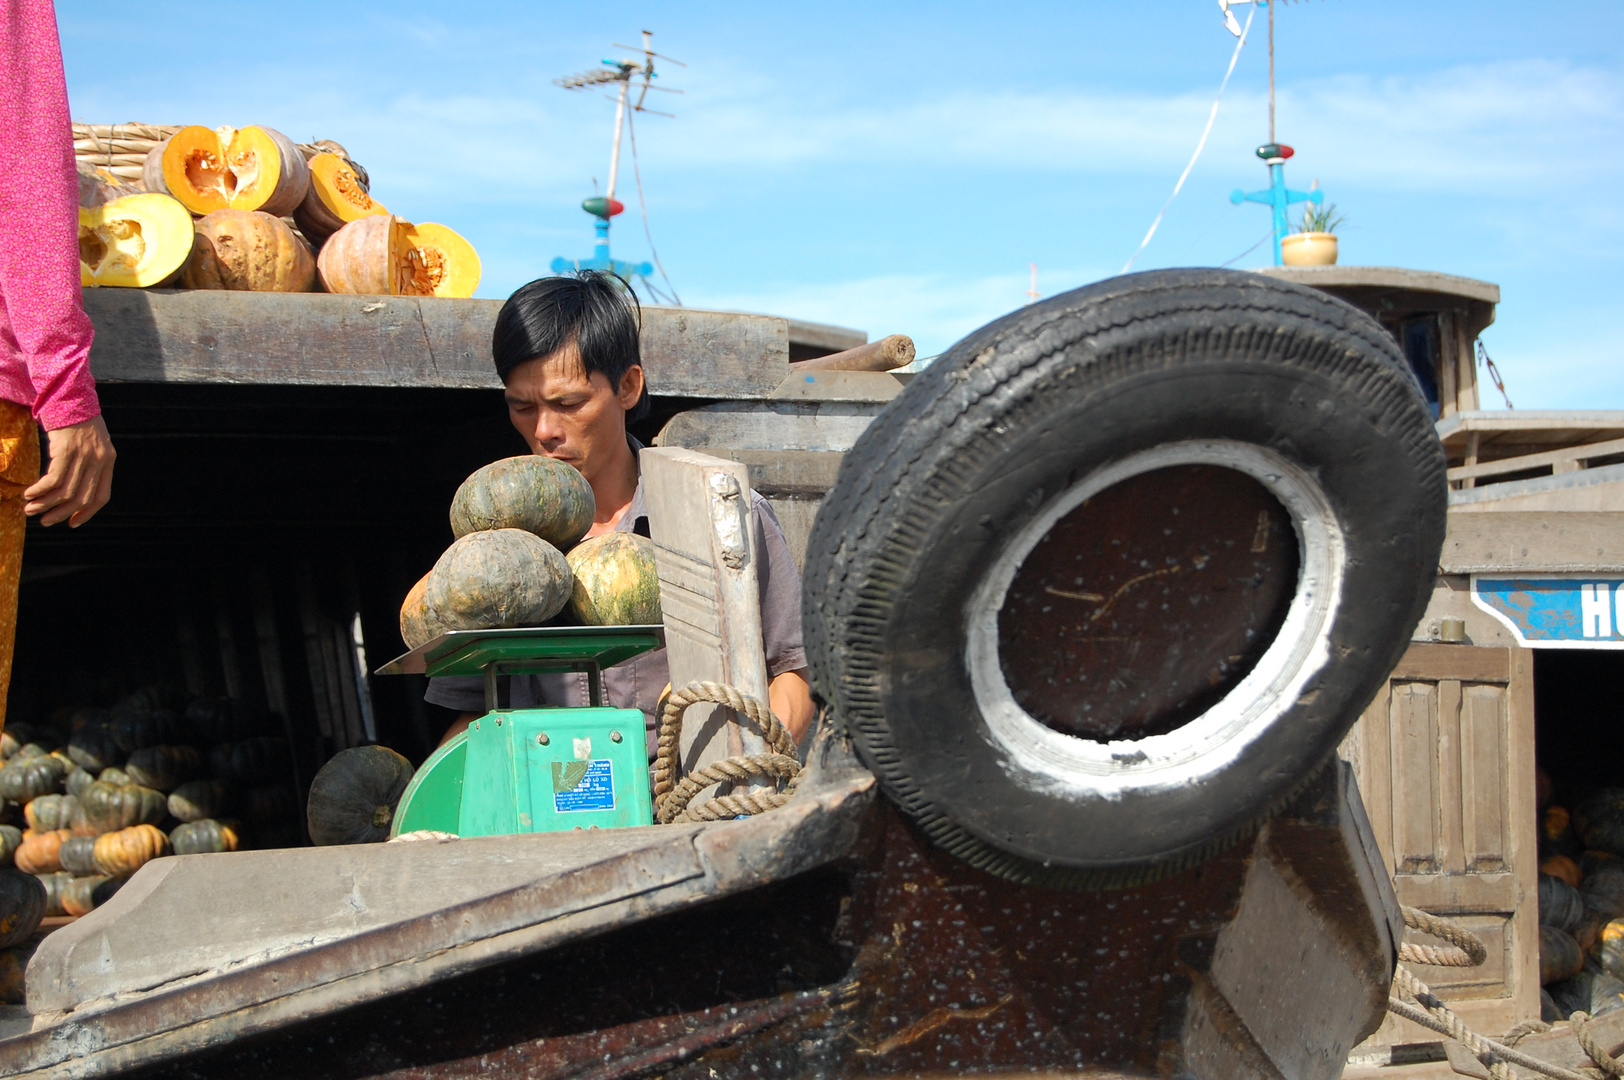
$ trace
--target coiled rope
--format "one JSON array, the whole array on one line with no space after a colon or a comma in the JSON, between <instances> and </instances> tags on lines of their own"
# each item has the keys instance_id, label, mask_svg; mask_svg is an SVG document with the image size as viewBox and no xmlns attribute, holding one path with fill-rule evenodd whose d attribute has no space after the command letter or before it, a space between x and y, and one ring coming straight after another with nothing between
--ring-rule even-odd
<instances>
[{"instance_id":1,"label":"coiled rope","mask_svg":"<svg viewBox=\"0 0 1624 1080\"><path fill-rule=\"evenodd\" d=\"M1581 1048L1598 1066L1575 1071L1533 1058L1512 1048L1526 1035L1549 1030L1549 1025L1537 1021L1520 1024L1502 1040L1496 1041L1474 1032L1418 978L1406 968L1396 967L1388 1008L1391 1013L1458 1041L1487 1067L1492 1080L1515 1080L1509 1066L1514 1065L1556 1080L1599 1080L1603 1078L1624 1078L1624 1064L1611 1057L1585 1027L1591 1016L1577 1011L1570 1018L1570 1025ZM1399 961L1446 967L1471 967L1483 964L1488 953L1480 939L1462 927L1415 908L1402 907L1405 926L1449 942L1448 948L1404 942L1400 945ZM1411 1005L1398 995L1409 995L1417 1004Z\"/></svg>"},{"instance_id":2,"label":"coiled rope","mask_svg":"<svg viewBox=\"0 0 1624 1080\"><path fill-rule=\"evenodd\" d=\"M662 825L682 821L714 821L767 812L789 802L802 770L793 742L770 708L760 700L726 684L698 680L670 693L662 712L654 776L655 817ZM683 717L688 708L703 701L725 705L750 721L770 748L769 753L734 756L705 766L677 780ZM749 781L752 777L783 785L781 790L737 793L717 796L695 807L690 803L705 788L721 783Z\"/></svg>"}]
</instances>

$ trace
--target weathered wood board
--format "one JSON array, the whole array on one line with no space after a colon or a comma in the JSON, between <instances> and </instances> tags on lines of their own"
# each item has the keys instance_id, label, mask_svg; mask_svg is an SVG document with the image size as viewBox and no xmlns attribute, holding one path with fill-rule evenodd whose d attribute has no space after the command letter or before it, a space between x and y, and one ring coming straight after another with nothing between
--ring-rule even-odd
<instances>
[{"instance_id":1,"label":"weathered wood board","mask_svg":"<svg viewBox=\"0 0 1624 1080\"><path fill-rule=\"evenodd\" d=\"M98 381L471 388L499 388L490 356L491 333L501 302L493 300L166 290L86 289L84 303L97 331L90 364ZM642 356L652 395L734 399L766 396L789 376L788 323L777 317L645 306L642 310Z\"/></svg>"},{"instance_id":2,"label":"weathered wood board","mask_svg":"<svg viewBox=\"0 0 1624 1080\"><path fill-rule=\"evenodd\" d=\"M729 684L764 702L769 698L754 541L754 517L747 469L743 464L675 448L648 448L640 453L640 464L659 576L671 683L679 688L696 679ZM685 713L681 758L685 773L728 755L764 753L767 748L760 735L735 721L731 709L702 702Z\"/></svg>"}]
</instances>

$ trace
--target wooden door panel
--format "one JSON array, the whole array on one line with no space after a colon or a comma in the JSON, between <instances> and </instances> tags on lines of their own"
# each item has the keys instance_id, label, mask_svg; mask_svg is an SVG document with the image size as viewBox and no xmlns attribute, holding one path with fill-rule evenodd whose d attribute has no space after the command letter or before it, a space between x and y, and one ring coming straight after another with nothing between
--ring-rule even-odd
<instances>
[{"instance_id":1,"label":"wooden door panel","mask_svg":"<svg viewBox=\"0 0 1624 1080\"><path fill-rule=\"evenodd\" d=\"M1344 743L1342 753L1354 766L1377 840L1402 903L1460 921L1482 937L1490 953L1488 963L1476 969L1416 968L1417 975L1481 1029L1495 1034L1538 1014L1536 860L1534 829L1532 681L1526 650L1422 643L1412 646ZM1391 1017L1369 1044L1436 1040L1437 1036Z\"/></svg>"},{"instance_id":2,"label":"wooden door panel","mask_svg":"<svg viewBox=\"0 0 1624 1080\"><path fill-rule=\"evenodd\" d=\"M1460 716L1465 870L1474 873L1496 873L1507 869L1509 829L1505 766L1510 750L1505 744L1507 732L1505 687L1489 684L1464 686Z\"/></svg>"}]
</instances>

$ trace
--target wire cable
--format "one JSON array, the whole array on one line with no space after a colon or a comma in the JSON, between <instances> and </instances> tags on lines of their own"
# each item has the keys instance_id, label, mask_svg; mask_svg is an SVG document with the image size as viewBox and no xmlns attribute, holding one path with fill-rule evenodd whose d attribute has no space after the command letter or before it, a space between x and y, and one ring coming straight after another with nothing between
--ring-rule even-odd
<instances>
[{"instance_id":1,"label":"wire cable","mask_svg":"<svg viewBox=\"0 0 1624 1080\"><path fill-rule=\"evenodd\" d=\"M1238 255L1220 265L1220 268L1228 267L1251 253L1274 236L1274 230L1272 228L1250 247Z\"/></svg>"},{"instance_id":2,"label":"wire cable","mask_svg":"<svg viewBox=\"0 0 1624 1080\"><path fill-rule=\"evenodd\" d=\"M641 182L633 117L637 109L628 111L627 119L634 169L634 175L638 192L640 213L653 260L666 284L676 306L683 306L668 275L663 266L656 251L649 226L643 189Z\"/></svg>"},{"instance_id":3,"label":"wire cable","mask_svg":"<svg viewBox=\"0 0 1624 1080\"><path fill-rule=\"evenodd\" d=\"M1225 74L1211 108L1207 122L1194 153L1177 182L1172 193L1157 215L1141 243L1119 273L1127 273L1153 237L1171 204L1175 200L1202 153L1215 122L1221 99L1234 70L1256 12L1255 3L1248 14Z\"/></svg>"}]
</instances>

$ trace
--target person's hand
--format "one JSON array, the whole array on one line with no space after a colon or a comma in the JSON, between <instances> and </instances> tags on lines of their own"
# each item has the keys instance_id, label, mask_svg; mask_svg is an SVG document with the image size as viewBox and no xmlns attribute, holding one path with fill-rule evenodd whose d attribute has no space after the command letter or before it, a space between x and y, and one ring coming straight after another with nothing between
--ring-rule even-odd
<instances>
[{"instance_id":1,"label":"person's hand","mask_svg":"<svg viewBox=\"0 0 1624 1080\"><path fill-rule=\"evenodd\" d=\"M48 432L49 465L45 476L24 491L25 513L30 516L42 514L41 523L48 527L66 519L73 529L89 520L109 501L116 454L103 419L99 415L93 419Z\"/></svg>"}]
</instances>

